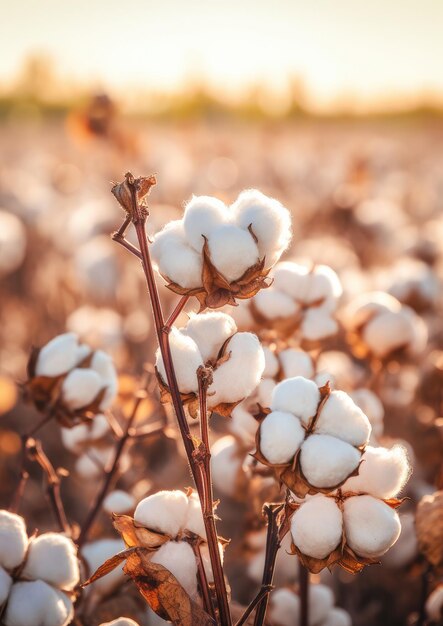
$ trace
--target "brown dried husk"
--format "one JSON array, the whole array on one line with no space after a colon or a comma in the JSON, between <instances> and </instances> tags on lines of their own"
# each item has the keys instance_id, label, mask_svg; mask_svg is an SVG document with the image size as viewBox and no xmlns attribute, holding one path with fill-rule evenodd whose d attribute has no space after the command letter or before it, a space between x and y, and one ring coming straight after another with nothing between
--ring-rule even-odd
<instances>
[{"instance_id":1,"label":"brown dried husk","mask_svg":"<svg viewBox=\"0 0 443 626\"><path fill-rule=\"evenodd\" d=\"M271 281L267 279L271 268L265 269L265 258L261 259L254 265L247 269L245 273L236 281L230 282L216 269L211 260L207 239L205 238L202 254L203 267L202 272L202 287L190 289L184 288L170 280L168 276L162 276L167 282L167 288L179 295L195 296L199 300L200 306L200 312L207 308L216 309L228 305L236 306L236 299L250 299L261 290L270 286Z\"/></svg>"},{"instance_id":2,"label":"brown dried husk","mask_svg":"<svg viewBox=\"0 0 443 626\"><path fill-rule=\"evenodd\" d=\"M443 572L443 491L438 491L431 495L425 496L419 502L416 513L416 529L419 548L426 558L429 563L436 569L439 574Z\"/></svg>"},{"instance_id":3,"label":"brown dried husk","mask_svg":"<svg viewBox=\"0 0 443 626\"><path fill-rule=\"evenodd\" d=\"M61 395L62 385L69 372L63 374L55 377L39 376L35 376L35 368L41 348L32 348L27 367L28 379L22 386L23 394L26 400L32 401L37 410L41 412L49 412L58 420L61 425L69 429L82 422L89 422L101 411L100 406L106 391L106 387L102 388L92 402L85 406L74 410L70 409L64 405ZM93 356L93 352L75 366L78 368L89 368Z\"/></svg>"}]
</instances>

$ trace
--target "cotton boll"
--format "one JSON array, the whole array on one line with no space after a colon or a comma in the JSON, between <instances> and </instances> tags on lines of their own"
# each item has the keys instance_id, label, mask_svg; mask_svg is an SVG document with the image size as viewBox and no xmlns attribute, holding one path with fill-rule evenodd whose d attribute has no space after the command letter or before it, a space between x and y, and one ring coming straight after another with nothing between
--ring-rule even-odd
<instances>
[{"instance_id":1,"label":"cotton boll","mask_svg":"<svg viewBox=\"0 0 443 626\"><path fill-rule=\"evenodd\" d=\"M96 372L100 377L102 382L102 386L106 388L103 398L100 404L100 408L103 410L107 409L112 403L117 395L118 387L118 378L112 358L108 354L101 350L96 350L93 355L90 366L92 370Z\"/></svg>"},{"instance_id":2,"label":"cotton boll","mask_svg":"<svg viewBox=\"0 0 443 626\"><path fill-rule=\"evenodd\" d=\"M70 372L63 382L62 387L62 395L64 403L69 409L74 410L86 407L94 401L104 386L98 373L90 369L76 368Z\"/></svg>"},{"instance_id":3,"label":"cotton boll","mask_svg":"<svg viewBox=\"0 0 443 626\"><path fill-rule=\"evenodd\" d=\"M191 598L197 597L197 562L192 548L187 542L181 542L169 541L161 546L153 555L151 559L151 563L155 563L163 566L175 577Z\"/></svg>"},{"instance_id":4,"label":"cotton boll","mask_svg":"<svg viewBox=\"0 0 443 626\"><path fill-rule=\"evenodd\" d=\"M343 491L352 491L358 493L365 493L383 499L388 499L394 497L399 493L406 483L409 477L411 471L406 449L400 445L396 445L390 449L367 446L363 455L358 475L354 477L349 478L343 486Z\"/></svg>"},{"instance_id":5,"label":"cotton boll","mask_svg":"<svg viewBox=\"0 0 443 626\"><path fill-rule=\"evenodd\" d=\"M71 600L62 592L55 589L41 580L27 582L18 582L13 585L9 598L4 619L5 626L66 626L70 623L73 616L73 608Z\"/></svg>"},{"instance_id":6,"label":"cotton boll","mask_svg":"<svg viewBox=\"0 0 443 626\"><path fill-rule=\"evenodd\" d=\"M200 536L201 538L206 539L206 533L205 529L200 501L198 495L194 491L188 499L188 506L187 511L186 520L183 528L195 534Z\"/></svg>"},{"instance_id":7,"label":"cotton boll","mask_svg":"<svg viewBox=\"0 0 443 626\"><path fill-rule=\"evenodd\" d=\"M351 497L345 501L343 514L346 538L348 544L360 557L375 558L382 556L396 541L400 534L401 527L397 512L382 501L369 495Z\"/></svg>"},{"instance_id":8,"label":"cotton boll","mask_svg":"<svg viewBox=\"0 0 443 626\"><path fill-rule=\"evenodd\" d=\"M94 446L89 447L87 451L78 458L75 465L76 472L82 477L89 479L97 478L102 474L104 469L113 455L113 446L100 447ZM121 468L124 457L122 457L120 463Z\"/></svg>"},{"instance_id":9,"label":"cotton boll","mask_svg":"<svg viewBox=\"0 0 443 626\"><path fill-rule=\"evenodd\" d=\"M302 377L299 376L287 379L279 383L274 390L271 405L272 410L276 410L286 412L290 412L300 418L304 425L308 425L311 418L316 414L318 405L320 401L320 392L316 384L312 381Z\"/></svg>"},{"instance_id":10,"label":"cotton boll","mask_svg":"<svg viewBox=\"0 0 443 626\"><path fill-rule=\"evenodd\" d=\"M410 321L399 313L385 312L374 317L363 329L362 338L372 352L377 356L381 358L386 356L391 352L397 349L408 346L413 337Z\"/></svg>"},{"instance_id":11,"label":"cotton boll","mask_svg":"<svg viewBox=\"0 0 443 626\"><path fill-rule=\"evenodd\" d=\"M291 533L294 543L301 552L306 555L315 558L322 559L328 556L341 543L343 528L342 530L343 521L341 511L333 499L322 495L317 495L306 500L294 514L291 521Z\"/></svg>"},{"instance_id":12,"label":"cotton boll","mask_svg":"<svg viewBox=\"0 0 443 626\"><path fill-rule=\"evenodd\" d=\"M273 379L265 378L259 384L257 391L258 401L262 407L270 407L272 401L272 397L276 384Z\"/></svg>"},{"instance_id":13,"label":"cotton boll","mask_svg":"<svg viewBox=\"0 0 443 626\"><path fill-rule=\"evenodd\" d=\"M158 269L161 275L184 288L189 289L200 287L202 284L202 257L186 244L168 240L162 247L162 254L158 262Z\"/></svg>"},{"instance_id":14,"label":"cotton boll","mask_svg":"<svg viewBox=\"0 0 443 626\"><path fill-rule=\"evenodd\" d=\"M274 411L265 417L260 426L260 449L265 458L272 464L282 464L287 463L292 459L302 443L305 436L305 431L302 426L299 419L289 412Z\"/></svg>"},{"instance_id":15,"label":"cotton boll","mask_svg":"<svg viewBox=\"0 0 443 626\"><path fill-rule=\"evenodd\" d=\"M281 589L277 589L270 595L270 603L268 611L269 617L275 626L294 626L299 623L300 611L300 597L288 589L282 588Z\"/></svg>"},{"instance_id":16,"label":"cotton boll","mask_svg":"<svg viewBox=\"0 0 443 626\"><path fill-rule=\"evenodd\" d=\"M250 233L232 224L225 224L215 229L209 238L208 243L211 260L213 264L222 275L230 282L237 280L245 273L247 269L255 265L259 259L259 254L258 249Z\"/></svg>"},{"instance_id":17,"label":"cotton boll","mask_svg":"<svg viewBox=\"0 0 443 626\"><path fill-rule=\"evenodd\" d=\"M188 509L188 498L184 492L177 490L171 491L160 491L145 498L137 505L134 515L134 520L139 524L152 530L167 534L172 537L176 537L181 532L185 525L187 519Z\"/></svg>"},{"instance_id":18,"label":"cotton boll","mask_svg":"<svg viewBox=\"0 0 443 626\"><path fill-rule=\"evenodd\" d=\"M213 371L213 382L208 391L215 394L208 396L208 405L210 409L220 403L234 403L250 395L257 386L261 378L265 365L265 359L262 347L256 335L244 332L235 334L227 343L225 354L230 353L230 358Z\"/></svg>"},{"instance_id":19,"label":"cotton boll","mask_svg":"<svg viewBox=\"0 0 443 626\"><path fill-rule=\"evenodd\" d=\"M2 606L8 597L12 583L12 579L6 571L0 566L0 607Z\"/></svg>"},{"instance_id":20,"label":"cotton boll","mask_svg":"<svg viewBox=\"0 0 443 626\"><path fill-rule=\"evenodd\" d=\"M343 320L347 327L351 329L357 329L363 326L376 316L388 312L399 312L401 309L401 304L397 299L384 292L370 292L372 293L363 294L352 300L342 312Z\"/></svg>"},{"instance_id":21,"label":"cotton boll","mask_svg":"<svg viewBox=\"0 0 443 626\"><path fill-rule=\"evenodd\" d=\"M384 408L382 403L380 400L371 390L362 388L351 392L350 396L357 406L361 408L363 412L369 419L372 429L372 435L379 438L383 433Z\"/></svg>"},{"instance_id":22,"label":"cotton boll","mask_svg":"<svg viewBox=\"0 0 443 626\"><path fill-rule=\"evenodd\" d=\"M28 554L26 564L23 571L23 577L35 580L40 579L54 586L67 590L72 590L79 581L79 566L77 556L77 550L73 542L68 538L58 533L49 532L41 535L31 540L28 550Z\"/></svg>"},{"instance_id":23,"label":"cotton boll","mask_svg":"<svg viewBox=\"0 0 443 626\"><path fill-rule=\"evenodd\" d=\"M214 579L212 567L210 557L209 550L207 544L202 544L200 547L200 552L203 564L207 579L209 583L213 583ZM223 565L224 555L224 548L222 543L218 542L218 548L220 556L221 562Z\"/></svg>"},{"instance_id":24,"label":"cotton boll","mask_svg":"<svg viewBox=\"0 0 443 626\"><path fill-rule=\"evenodd\" d=\"M197 372L198 368L204 364L199 350L195 342L177 329L173 327L169 335L170 347L179 389L183 393L197 392L198 388L198 383ZM156 366L165 384L167 384L167 379L162 356L160 350L157 350L156 357Z\"/></svg>"},{"instance_id":25,"label":"cotton boll","mask_svg":"<svg viewBox=\"0 0 443 626\"><path fill-rule=\"evenodd\" d=\"M171 244L174 245L186 245L186 240L182 219L179 220L174 220L165 225L165 226L162 230L155 234L150 245L150 253L155 264L158 265L161 257L165 248L169 248Z\"/></svg>"},{"instance_id":26,"label":"cotton boll","mask_svg":"<svg viewBox=\"0 0 443 626\"><path fill-rule=\"evenodd\" d=\"M21 564L25 556L28 543L28 539L24 519L20 516L5 510L0 510L0 566L10 571Z\"/></svg>"},{"instance_id":27,"label":"cotton boll","mask_svg":"<svg viewBox=\"0 0 443 626\"><path fill-rule=\"evenodd\" d=\"M204 362L211 358L216 358L220 349L227 339L236 333L237 329L235 322L232 317L222 312L216 311L191 316L185 328L180 330L194 340L198 347L202 358Z\"/></svg>"},{"instance_id":28,"label":"cotton boll","mask_svg":"<svg viewBox=\"0 0 443 626\"><path fill-rule=\"evenodd\" d=\"M246 230L250 225L258 241L258 246L260 257L266 257L266 267L271 267L278 259L289 244L291 237L291 219L289 211L277 200L266 196L257 190L251 189L241 193L231 208L234 218L239 226Z\"/></svg>"},{"instance_id":29,"label":"cotton boll","mask_svg":"<svg viewBox=\"0 0 443 626\"><path fill-rule=\"evenodd\" d=\"M27 240L26 231L20 219L11 213L6 211L0 210L0 274L5 275L14 272L20 267L24 260L26 252Z\"/></svg>"},{"instance_id":30,"label":"cotton boll","mask_svg":"<svg viewBox=\"0 0 443 626\"><path fill-rule=\"evenodd\" d=\"M211 457L211 463L213 483L217 491L226 496L233 496L236 490L239 473L241 470L243 459L239 454L239 449L236 440L231 436L226 436L221 438L212 446Z\"/></svg>"},{"instance_id":31,"label":"cotton boll","mask_svg":"<svg viewBox=\"0 0 443 626\"><path fill-rule=\"evenodd\" d=\"M319 434L327 434L338 438L355 446L361 446L367 443L369 439L371 428L369 420L360 408L355 404L350 396L344 392L339 391L332 391L322 407L315 426L315 432Z\"/></svg>"},{"instance_id":32,"label":"cotton boll","mask_svg":"<svg viewBox=\"0 0 443 626\"><path fill-rule=\"evenodd\" d=\"M255 434L258 428L258 422L249 411L243 401L232 410L231 418L228 423L230 432L240 438L246 446L251 447L254 445L255 438Z\"/></svg>"},{"instance_id":33,"label":"cotton boll","mask_svg":"<svg viewBox=\"0 0 443 626\"><path fill-rule=\"evenodd\" d=\"M105 498L103 502L103 508L107 513L124 514L129 512L133 510L136 504L134 496L127 492L122 490L114 490L108 494Z\"/></svg>"},{"instance_id":34,"label":"cotton boll","mask_svg":"<svg viewBox=\"0 0 443 626\"><path fill-rule=\"evenodd\" d=\"M230 214L227 208L223 202L217 198L206 196L193 196L186 206L183 218L183 225L187 240L192 247L198 252L201 252L204 244L204 236L207 240L219 226L228 222L230 218Z\"/></svg>"},{"instance_id":35,"label":"cotton boll","mask_svg":"<svg viewBox=\"0 0 443 626\"><path fill-rule=\"evenodd\" d=\"M261 315L267 319L271 320L283 318L292 318L298 313L299 307L297 303L286 294L272 287L271 287L257 293L253 300L254 306Z\"/></svg>"},{"instance_id":36,"label":"cotton boll","mask_svg":"<svg viewBox=\"0 0 443 626\"><path fill-rule=\"evenodd\" d=\"M273 271L272 275L274 279L274 285L275 289L288 295L293 300L300 302L305 302L306 295L308 291L309 279L309 270L307 267L291 262L281 262L276 265Z\"/></svg>"},{"instance_id":37,"label":"cotton boll","mask_svg":"<svg viewBox=\"0 0 443 626\"><path fill-rule=\"evenodd\" d=\"M425 606L427 615L429 619L438 623L441 621L443 614L443 585L439 585L429 596L426 601L426 605Z\"/></svg>"},{"instance_id":38,"label":"cotton boll","mask_svg":"<svg viewBox=\"0 0 443 626\"><path fill-rule=\"evenodd\" d=\"M273 351L267 346L263 346L263 350L265 358L265 368L263 372L263 376L267 378L273 378L277 375L280 368L279 360Z\"/></svg>"},{"instance_id":39,"label":"cotton boll","mask_svg":"<svg viewBox=\"0 0 443 626\"><path fill-rule=\"evenodd\" d=\"M114 620L110 622L103 623L99 626L139 626L138 623L131 619L126 617L122 617Z\"/></svg>"},{"instance_id":40,"label":"cotton boll","mask_svg":"<svg viewBox=\"0 0 443 626\"><path fill-rule=\"evenodd\" d=\"M85 544L81 551L82 555L88 566L88 570L85 577L92 575L106 560L125 549L125 543L120 539L101 539ZM115 588L121 584L125 577L121 567L117 567L106 575L93 583L89 588L100 596L110 594Z\"/></svg>"},{"instance_id":41,"label":"cotton boll","mask_svg":"<svg viewBox=\"0 0 443 626\"><path fill-rule=\"evenodd\" d=\"M321 624L323 626L324 621L328 616L333 608L334 602L334 596L332 591L328 586L320 584L310 586L308 599L310 614L309 622L314 626Z\"/></svg>"},{"instance_id":42,"label":"cotton boll","mask_svg":"<svg viewBox=\"0 0 443 626\"><path fill-rule=\"evenodd\" d=\"M313 341L317 341L336 334L338 331L338 325L335 319L331 317L328 312L320 308L311 308L306 311L300 328L303 336L306 340Z\"/></svg>"},{"instance_id":43,"label":"cotton boll","mask_svg":"<svg viewBox=\"0 0 443 626\"><path fill-rule=\"evenodd\" d=\"M37 376L46 376L53 377L61 375L69 371L78 364L78 338L76 334L72 333L66 333L57 336L46 344L40 351L37 359L35 371Z\"/></svg>"},{"instance_id":44,"label":"cotton boll","mask_svg":"<svg viewBox=\"0 0 443 626\"><path fill-rule=\"evenodd\" d=\"M314 374L314 365L311 356L306 352L300 349L289 348L279 352L279 359L282 367L284 378L291 378L299 376L310 379Z\"/></svg>"},{"instance_id":45,"label":"cotton boll","mask_svg":"<svg viewBox=\"0 0 443 626\"><path fill-rule=\"evenodd\" d=\"M322 624L322 626L352 626L352 621L351 617L349 613L343 609L335 607L330 610L325 620Z\"/></svg>"},{"instance_id":46,"label":"cotton boll","mask_svg":"<svg viewBox=\"0 0 443 626\"><path fill-rule=\"evenodd\" d=\"M62 428L60 429L63 446L74 453L78 453L82 450L82 445L86 442L96 441L102 438L110 431L110 426L104 414L98 414L90 422L78 424L78 425L71 428Z\"/></svg>"},{"instance_id":47,"label":"cotton boll","mask_svg":"<svg viewBox=\"0 0 443 626\"><path fill-rule=\"evenodd\" d=\"M92 296L107 299L114 298L119 278L119 268L114 246L107 236L97 236L78 247L77 251L74 258L74 264L76 272L81 283Z\"/></svg>"},{"instance_id":48,"label":"cotton boll","mask_svg":"<svg viewBox=\"0 0 443 626\"><path fill-rule=\"evenodd\" d=\"M309 275L308 288L304 300L307 304L328 299L333 303L342 293L342 287L339 279L337 275L330 267L323 265L317 265Z\"/></svg>"},{"instance_id":49,"label":"cotton boll","mask_svg":"<svg viewBox=\"0 0 443 626\"><path fill-rule=\"evenodd\" d=\"M302 472L307 480L312 486L320 488L328 488L337 486L343 481L357 468L361 458L360 452L351 445L334 437L327 435L312 435L302 444L300 459Z\"/></svg>"}]
</instances>

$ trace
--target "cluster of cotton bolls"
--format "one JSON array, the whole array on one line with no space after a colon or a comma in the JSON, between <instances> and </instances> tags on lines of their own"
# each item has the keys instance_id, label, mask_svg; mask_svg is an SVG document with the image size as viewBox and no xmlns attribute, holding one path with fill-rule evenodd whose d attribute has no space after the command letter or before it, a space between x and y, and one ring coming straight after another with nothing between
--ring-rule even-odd
<instances>
[{"instance_id":1,"label":"cluster of cotton bolls","mask_svg":"<svg viewBox=\"0 0 443 626\"><path fill-rule=\"evenodd\" d=\"M2 619L5 626L67 626L73 618L73 605L70 594L79 581L79 566L76 547L70 539L60 534L50 532L28 538L24 518L3 509L0 513L0 604L3 608L4 614Z\"/></svg>"},{"instance_id":2,"label":"cluster of cotton bolls","mask_svg":"<svg viewBox=\"0 0 443 626\"><path fill-rule=\"evenodd\" d=\"M292 463L295 456L299 452L300 467L302 474L311 487L323 489L331 489L340 485L358 468L361 460L362 449L368 442L371 428L368 418L345 392L333 390L322 399L321 392L316 383L302 377L295 377L280 382L272 392L271 411L260 424L259 437L259 449L262 459L274 466Z\"/></svg>"},{"instance_id":3,"label":"cluster of cotton bolls","mask_svg":"<svg viewBox=\"0 0 443 626\"><path fill-rule=\"evenodd\" d=\"M200 553L208 582L214 582L208 548L206 543L206 535L200 501L195 493L187 494L180 490L157 492L140 501L134 512L134 521L137 525L167 536L169 540L162 544L160 548L154 552L150 558L151 562L161 565L171 572L192 599L198 598L197 571L197 563L195 554L188 540L194 536L199 537L203 542L200 546ZM223 546L219 541L219 551L223 560Z\"/></svg>"},{"instance_id":4,"label":"cluster of cotton bolls","mask_svg":"<svg viewBox=\"0 0 443 626\"><path fill-rule=\"evenodd\" d=\"M301 502L291 519L291 533L294 544L301 555L320 560L327 559L337 551L331 564L340 560L344 546L350 549L357 558L370 559L378 559L398 540L401 528L400 520L395 508L399 503L393 500L404 486L409 476L410 469L406 450L400 446L395 446L391 449L375 448L368 446L363 455L358 475L349 478L337 493L308 496Z\"/></svg>"},{"instance_id":5,"label":"cluster of cotton bolls","mask_svg":"<svg viewBox=\"0 0 443 626\"><path fill-rule=\"evenodd\" d=\"M5 276L14 272L22 265L26 254L27 239L25 227L19 218L13 214L0 209L0 276Z\"/></svg>"},{"instance_id":6,"label":"cluster of cotton bolls","mask_svg":"<svg viewBox=\"0 0 443 626\"><path fill-rule=\"evenodd\" d=\"M56 400L61 403L66 411L74 413L85 409L97 402L97 411L104 411L112 404L117 393L118 381L114 365L111 358L104 352L100 350L92 351L89 346L79 343L78 336L74 333L65 333L54 338L39 350L30 379L30 389L40 391L41 388L49 388L49 392L53 391L58 379L62 380L60 390L56 389L58 396ZM41 398L41 393L36 393L37 403Z\"/></svg>"},{"instance_id":7,"label":"cluster of cotton bolls","mask_svg":"<svg viewBox=\"0 0 443 626\"><path fill-rule=\"evenodd\" d=\"M289 261L279 263L275 266L270 274L273 280L271 287L258 293L248 303L251 317L259 327L267 328L285 333L297 331L300 339L313 342L323 340L334 335L338 332L338 325L334 316L342 289L340 281L337 275L330 267L323 265L308 266ZM247 322L244 312L240 309L239 314L241 321Z\"/></svg>"},{"instance_id":8,"label":"cluster of cotton bolls","mask_svg":"<svg viewBox=\"0 0 443 626\"><path fill-rule=\"evenodd\" d=\"M198 315L192 315L184 328L172 328L170 335L171 351L180 392L185 394L198 392L198 378L197 371L201 366L208 365L213 368L213 381L208 390L208 407L213 408L218 405L238 402L250 394L256 387L260 380L264 367L264 355L260 343L254 334L247 332L238 332L234 320L227 314L220 312L210 312ZM156 358L156 366L165 385L168 385L162 354L158 350Z\"/></svg>"},{"instance_id":9,"label":"cluster of cotton bolls","mask_svg":"<svg viewBox=\"0 0 443 626\"><path fill-rule=\"evenodd\" d=\"M342 312L343 323L347 331L352 334L350 342L356 344L356 350L364 350L363 354L367 353L381 359L387 358L395 352L401 350L411 356L417 355L425 349L427 338L427 329L423 320L409 307L401 304L395 297L383 292L374 292L355 297Z\"/></svg>"},{"instance_id":10,"label":"cluster of cotton bolls","mask_svg":"<svg viewBox=\"0 0 443 626\"><path fill-rule=\"evenodd\" d=\"M289 212L277 200L268 197L256 190L248 190L241 193L235 202L229 207L216 198L205 196L195 196L186 204L183 219L170 222L155 236L151 247L152 255L160 274L170 282L176 284L185 289L193 289L202 287L203 256L202 251L206 240L211 263L229 284L238 280L250 269L264 259L264 269L270 269L274 265L288 245L291 237L291 221Z\"/></svg>"},{"instance_id":11,"label":"cluster of cotton bolls","mask_svg":"<svg viewBox=\"0 0 443 626\"><path fill-rule=\"evenodd\" d=\"M334 595L330 588L321 584L310 585L308 597L309 617L309 626L351 626L352 622L350 615L343 609L334 606ZM300 596L289 588L279 588L274 591L271 596L268 616L273 626L298 626L301 622L301 601Z\"/></svg>"}]
</instances>

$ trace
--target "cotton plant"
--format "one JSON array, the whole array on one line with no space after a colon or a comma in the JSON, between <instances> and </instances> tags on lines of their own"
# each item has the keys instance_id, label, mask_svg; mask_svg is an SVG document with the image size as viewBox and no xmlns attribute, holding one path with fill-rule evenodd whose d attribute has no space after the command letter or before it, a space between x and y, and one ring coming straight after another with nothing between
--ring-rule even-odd
<instances>
[{"instance_id":1,"label":"cotton plant","mask_svg":"<svg viewBox=\"0 0 443 626\"><path fill-rule=\"evenodd\" d=\"M59 533L49 532L28 537L24 519L16 514L2 509L0 513L0 603L3 615L2 622L7 626L33 626L37 623L43 626L68 626L74 615L74 589L78 584L80 576L77 549L72 540Z\"/></svg>"},{"instance_id":2,"label":"cotton plant","mask_svg":"<svg viewBox=\"0 0 443 626\"><path fill-rule=\"evenodd\" d=\"M234 203L228 207L219 199L207 196L193 196L186 205L182 219L169 222L153 239L151 253L159 273L167 282L167 286L176 293L196 296L203 307L218 308L228 303L233 304L236 298L249 298L268 285L266 278L271 268L278 260L289 244L291 236L291 220L289 212L278 200L267 197L258 190L250 189L242 192Z\"/></svg>"},{"instance_id":3,"label":"cotton plant","mask_svg":"<svg viewBox=\"0 0 443 626\"><path fill-rule=\"evenodd\" d=\"M310 586L308 597L309 613L309 626L352 626L352 621L350 615L343 609L334 606L335 601L333 592L330 588L322 584L316 584ZM301 600L299 594L289 588L282 587L275 590L271 597L268 615L270 622L273 626L299 626L301 623Z\"/></svg>"},{"instance_id":4,"label":"cotton plant","mask_svg":"<svg viewBox=\"0 0 443 626\"><path fill-rule=\"evenodd\" d=\"M28 380L25 385L26 392L39 411L52 414L66 427L71 427L82 421L87 421L110 407L116 396L118 388L117 374L111 358L101 350L92 350L88 345L80 343L77 335L73 333L65 333L54 338L41 348L33 351L28 367Z\"/></svg>"}]
</instances>

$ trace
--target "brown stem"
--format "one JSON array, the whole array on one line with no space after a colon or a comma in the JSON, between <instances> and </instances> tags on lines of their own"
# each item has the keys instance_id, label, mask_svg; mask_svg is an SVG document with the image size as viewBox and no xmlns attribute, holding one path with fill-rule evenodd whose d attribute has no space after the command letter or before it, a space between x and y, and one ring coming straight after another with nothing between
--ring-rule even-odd
<instances>
[{"instance_id":1,"label":"brown stem","mask_svg":"<svg viewBox=\"0 0 443 626\"><path fill-rule=\"evenodd\" d=\"M41 442L32 438L27 437L24 443L25 450L30 458L39 464L46 476L47 482L47 494L59 526L61 531L65 533L67 536L71 536L71 528L68 522L61 497L60 488L60 479L59 475L42 449Z\"/></svg>"},{"instance_id":2,"label":"brown stem","mask_svg":"<svg viewBox=\"0 0 443 626\"><path fill-rule=\"evenodd\" d=\"M272 588L275 567L277 555L280 548L283 537L287 532L284 518L278 522L278 518L284 507L284 504L276 505L270 505L266 504L263 509L268 519L265 559L262 581L262 589L268 589L268 591L260 601L259 601L254 621L254 626L263 626L268 606L269 597L269 593Z\"/></svg>"},{"instance_id":3,"label":"brown stem","mask_svg":"<svg viewBox=\"0 0 443 626\"><path fill-rule=\"evenodd\" d=\"M268 586L262 586L257 594L248 606L243 614L240 619L236 622L235 626L242 626L247 620L255 608L261 601L261 600L271 592L274 586L270 585Z\"/></svg>"},{"instance_id":4,"label":"brown stem","mask_svg":"<svg viewBox=\"0 0 443 626\"><path fill-rule=\"evenodd\" d=\"M112 238L115 241L131 252L135 256L141 260L142 256L139 250L131 243L121 235L120 236L119 231L115 232L117 233L113 233Z\"/></svg>"},{"instance_id":5,"label":"brown stem","mask_svg":"<svg viewBox=\"0 0 443 626\"><path fill-rule=\"evenodd\" d=\"M171 328L189 300L189 296L188 295L184 295L179 301L177 305L172 312L166 323L166 327Z\"/></svg>"},{"instance_id":6,"label":"brown stem","mask_svg":"<svg viewBox=\"0 0 443 626\"><path fill-rule=\"evenodd\" d=\"M300 622L300 626L308 626L309 622L309 584L310 582L308 569L299 561L299 590L301 603Z\"/></svg>"},{"instance_id":7,"label":"brown stem","mask_svg":"<svg viewBox=\"0 0 443 626\"><path fill-rule=\"evenodd\" d=\"M212 601L203 561L201 555L200 546L198 542L191 543L197 562L199 584L204 606L207 612L214 620L216 623L216 617Z\"/></svg>"},{"instance_id":8,"label":"brown stem","mask_svg":"<svg viewBox=\"0 0 443 626\"><path fill-rule=\"evenodd\" d=\"M421 578L420 602L419 609L419 613L418 617L417 626L423 626L426 622L427 618L426 607L426 602L428 598L429 594L429 590L431 579L432 570L432 566L428 563L424 563Z\"/></svg>"},{"instance_id":9,"label":"brown stem","mask_svg":"<svg viewBox=\"0 0 443 626\"><path fill-rule=\"evenodd\" d=\"M131 413L128 419L122 435L118 441L115 448L113 460L110 468L105 471L102 486L97 494L84 523L83 524L77 542L79 549L87 539L89 532L96 518L100 511L104 500L111 486L113 480L119 468L120 460L128 441L131 437L131 432L133 424L137 415L137 412L142 401L146 397L146 393L141 390L137 393Z\"/></svg>"},{"instance_id":10,"label":"brown stem","mask_svg":"<svg viewBox=\"0 0 443 626\"><path fill-rule=\"evenodd\" d=\"M220 556L214 512L212 481L211 475L209 429L207 403L207 390L212 381L212 371L204 367L200 367L197 373L198 377L201 441L201 450L196 450L194 457L198 459L204 489L203 494L202 509L208 547L213 573L221 623L229 625L232 623L229 606L228 597L222 564Z\"/></svg>"},{"instance_id":11,"label":"brown stem","mask_svg":"<svg viewBox=\"0 0 443 626\"><path fill-rule=\"evenodd\" d=\"M20 475L20 480L18 484L14 494L12 500L9 510L12 513L17 513L20 507L27 482L29 478L29 473L23 468Z\"/></svg>"}]
</instances>

